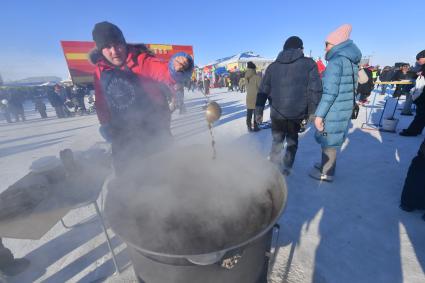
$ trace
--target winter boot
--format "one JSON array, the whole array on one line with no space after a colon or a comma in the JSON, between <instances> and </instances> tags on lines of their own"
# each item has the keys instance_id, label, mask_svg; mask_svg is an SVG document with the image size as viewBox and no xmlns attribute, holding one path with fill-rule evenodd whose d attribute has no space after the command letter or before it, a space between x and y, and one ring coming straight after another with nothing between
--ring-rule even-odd
<instances>
[{"instance_id":1,"label":"winter boot","mask_svg":"<svg viewBox=\"0 0 425 283\"><path fill-rule=\"evenodd\" d=\"M15 276L25 271L28 267L30 263L29 259L21 258L19 259L15 259L6 265L0 267L0 275L1 273L8 277ZM1 279L1 274L0 277Z\"/></svg>"},{"instance_id":2,"label":"winter boot","mask_svg":"<svg viewBox=\"0 0 425 283\"><path fill-rule=\"evenodd\" d=\"M247 123L247 128L248 132L252 132L253 131L252 126L252 125L248 120L247 122L246 125Z\"/></svg>"},{"instance_id":3,"label":"winter boot","mask_svg":"<svg viewBox=\"0 0 425 283\"><path fill-rule=\"evenodd\" d=\"M261 130L258 125L257 122L254 122L254 129L253 127L252 131L257 132Z\"/></svg>"},{"instance_id":4,"label":"winter boot","mask_svg":"<svg viewBox=\"0 0 425 283\"><path fill-rule=\"evenodd\" d=\"M313 169L309 174L310 177L317 180L321 181L332 182L333 180L333 176L328 175L320 173L322 172L316 168L313 168Z\"/></svg>"}]
</instances>

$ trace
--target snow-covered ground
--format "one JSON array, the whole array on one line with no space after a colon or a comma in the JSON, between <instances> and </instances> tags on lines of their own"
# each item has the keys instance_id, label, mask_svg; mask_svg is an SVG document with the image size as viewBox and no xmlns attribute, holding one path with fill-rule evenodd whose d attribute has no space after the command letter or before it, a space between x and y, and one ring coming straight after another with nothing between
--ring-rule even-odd
<instances>
[{"instance_id":1,"label":"snow-covered ground","mask_svg":"<svg viewBox=\"0 0 425 283\"><path fill-rule=\"evenodd\" d=\"M398 208L401 191L408 167L424 137L401 137L397 134L361 129L361 124L365 119L366 108L362 107L360 115L350 130L350 134L338 158L336 178L333 183L320 183L308 177L308 173L314 163L320 159L320 147L315 143L311 126L301 137L293 172L287 179L289 197L286 210L279 222L281 226L277 259L273 267L270 281L274 283L295 282L335 283L346 282L425 282L425 223L420 218L422 212L406 213ZM125 245L114 235L112 239L122 274L113 276L114 269L100 224L93 218L89 223L67 230L59 222L40 241L4 239L4 244L12 250L17 257L25 257L31 260L31 266L25 273L10 279L10 282L132 282L136 281ZM28 107L28 121L24 123L0 124L0 192L26 174L32 161L47 155L57 155L60 149L69 148L74 150L85 149L102 140L98 132L98 122L95 115L63 119L50 118L42 121L37 114ZM245 94L214 89L211 98L223 106L223 116L214 129L217 144L229 146L246 146L250 149L259 151L266 157L271 144L270 130L263 130L257 133L247 133L245 122ZM176 142L182 144L210 144L210 139L202 108L206 101L199 92L186 94L188 111L185 115L173 114L172 127ZM94 211L90 206L72 211L64 218L71 225L94 215ZM406 127L413 118L402 116L398 129ZM379 117L379 112L371 115L376 122ZM382 105L384 97L378 96L378 104ZM54 117L53 111L49 108L48 115Z\"/></svg>"}]
</instances>

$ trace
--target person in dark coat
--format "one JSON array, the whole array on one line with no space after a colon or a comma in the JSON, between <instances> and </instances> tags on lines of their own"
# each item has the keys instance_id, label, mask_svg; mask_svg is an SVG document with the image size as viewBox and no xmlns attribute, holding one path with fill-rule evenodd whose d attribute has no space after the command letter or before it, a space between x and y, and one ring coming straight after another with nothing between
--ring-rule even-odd
<instances>
[{"instance_id":1,"label":"person in dark coat","mask_svg":"<svg viewBox=\"0 0 425 283\"><path fill-rule=\"evenodd\" d=\"M210 93L210 81L208 77L205 77L204 80L203 85L205 93L205 95L209 95Z\"/></svg>"},{"instance_id":2,"label":"person in dark coat","mask_svg":"<svg viewBox=\"0 0 425 283\"><path fill-rule=\"evenodd\" d=\"M272 63L267 69L261 83L259 93L266 94L271 97L272 101L271 105L272 137L272 146L269 157L271 162L278 164L281 168L282 173L288 175L293 165L298 146L298 135L301 125L302 120L308 116L313 115L321 98L322 90L322 86L316 62L312 59L304 56L302 40L296 36L292 36L287 39L275 62ZM287 144L286 152L282 162L280 155L285 139ZM265 102L264 95L260 95L259 99Z\"/></svg>"},{"instance_id":3,"label":"person in dark coat","mask_svg":"<svg viewBox=\"0 0 425 283\"><path fill-rule=\"evenodd\" d=\"M96 47L89 53L89 59L96 66L94 77L96 104L96 111L101 125L99 130L105 139L112 143L112 156L115 172L118 176L124 173L146 157L165 148L171 140L170 122L171 116L167 97L171 91L169 87L176 83L183 83L190 78L194 66L192 57L188 54L181 52L177 53L167 62L159 59L143 45L133 45L127 43L121 30L114 24L107 22L100 22L95 25L92 34Z\"/></svg>"},{"instance_id":4,"label":"person in dark coat","mask_svg":"<svg viewBox=\"0 0 425 283\"><path fill-rule=\"evenodd\" d=\"M401 136L416 136L421 134L425 126L425 87L422 91L422 93L414 102L416 105L416 114L413 120L407 129L403 129L400 133ZM422 66L421 70L418 75L425 76L425 49L424 51L419 52L416 57L418 64Z\"/></svg>"},{"instance_id":5,"label":"person in dark coat","mask_svg":"<svg viewBox=\"0 0 425 283\"><path fill-rule=\"evenodd\" d=\"M0 112L4 117L7 122L8 123L12 123L11 117L10 115L10 111L8 105L8 100L6 99L2 99L0 102Z\"/></svg>"},{"instance_id":6,"label":"person in dark coat","mask_svg":"<svg viewBox=\"0 0 425 283\"><path fill-rule=\"evenodd\" d=\"M402 112L401 110L401 115L409 116L413 116L411 108L413 102L411 96L410 91L414 86L414 84L398 84L393 94L393 97L401 97L399 96L404 95L406 96L406 100ZM400 69L394 74L392 80L395 81L400 81L407 80L412 81L416 80L417 76L416 73L413 72L409 70L409 64L403 64Z\"/></svg>"},{"instance_id":7,"label":"person in dark coat","mask_svg":"<svg viewBox=\"0 0 425 283\"><path fill-rule=\"evenodd\" d=\"M56 114L58 118L64 118L65 116L64 108L63 104L64 102L60 96L59 94L60 92L60 87L55 85L54 90L50 88L47 91L47 98L52 106L55 110Z\"/></svg>"},{"instance_id":8,"label":"person in dark coat","mask_svg":"<svg viewBox=\"0 0 425 283\"><path fill-rule=\"evenodd\" d=\"M416 210L425 210L425 178L424 174L425 170L425 138L420 147L416 157L414 157L410 165L405 181L402 193L401 198L400 208L405 211L410 212ZM422 218L425 220L425 213Z\"/></svg>"},{"instance_id":9,"label":"person in dark coat","mask_svg":"<svg viewBox=\"0 0 425 283\"><path fill-rule=\"evenodd\" d=\"M0 238L0 282L4 282L3 279L6 280L8 276L14 276L24 271L29 265L29 260L24 258L16 259L13 255L11 251L4 246L2 242L2 238Z\"/></svg>"},{"instance_id":10,"label":"person in dark coat","mask_svg":"<svg viewBox=\"0 0 425 283\"><path fill-rule=\"evenodd\" d=\"M39 112L41 117L41 118L45 119L46 117L47 119L46 106L42 99L38 97L37 99L36 97L34 104L35 102L35 110Z\"/></svg>"},{"instance_id":11,"label":"person in dark coat","mask_svg":"<svg viewBox=\"0 0 425 283\"><path fill-rule=\"evenodd\" d=\"M410 78L409 75L409 64L403 64L400 68L400 69L395 72L394 72L393 76L391 80L394 81L398 81L407 80ZM406 94L406 85L402 85L401 84L397 85L395 90L393 94L393 97L399 97L404 94Z\"/></svg>"},{"instance_id":12,"label":"person in dark coat","mask_svg":"<svg viewBox=\"0 0 425 283\"><path fill-rule=\"evenodd\" d=\"M392 78L394 73L393 72L392 68L389 66L385 66L381 73L379 77L380 82L387 82L391 81ZM382 84L381 87L381 91L380 95L384 95L386 94L386 90L388 86L388 84Z\"/></svg>"},{"instance_id":13,"label":"person in dark coat","mask_svg":"<svg viewBox=\"0 0 425 283\"><path fill-rule=\"evenodd\" d=\"M80 86L76 85L75 85L72 90L74 94L74 98L76 102L76 109L77 107L80 112L81 110L81 114L85 114L87 112L84 101L84 98L86 94L86 89Z\"/></svg>"},{"instance_id":14,"label":"person in dark coat","mask_svg":"<svg viewBox=\"0 0 425 283\"><path fill-rule=\"evenodd\" d=\"M361 104L367 103L367 99L370 95L374 87L374 83L372 75L372 71L369 68L365 67L363 69L365 72L368 78L368 81L362 84L359 83L357 89L357 94L359 95L359 99L358 99Z\"/></svg>"},{"instance_id":15,"label":"person in dark coat","mask_svg":"<svg viewBox=\"0 0 425 283\"><path fill-rule=\"evenodd\" d=\"M14 117L16 122L19 122L21 117L22 121L26 121L23 104L24 103L24 99L22 94L18 93L10 93L9 100L9 108Z\"/></svg>"}]
</instances>

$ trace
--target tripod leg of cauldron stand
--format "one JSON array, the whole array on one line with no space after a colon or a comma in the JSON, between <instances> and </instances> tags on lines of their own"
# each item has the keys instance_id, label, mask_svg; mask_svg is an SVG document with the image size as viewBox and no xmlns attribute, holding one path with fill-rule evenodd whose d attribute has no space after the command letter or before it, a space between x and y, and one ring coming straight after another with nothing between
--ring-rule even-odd
<instances>
[{"instance_id":1,"label":"tripod leg of cauldron stand","mask_svg":"<svg viewBox=\"0 0 425 283\"><path fill-rule=\"evenodd\" d=\"M382 126L381 121L382 123L382 119L386 109L386 107L388 103L388 99L389 100L388 98L385 102L384 107L381 114L378 124L379 128L380 127Z\"/></svg>"},{"instance_id":2,"label":"tripod leg of cauldron stand","mask_svg":"<svg viewBox=\"0 0 425 283\"><path fill-rule=\"evenodd\" d=\"M394 109L394 110L392 114L391 119L395 118L394 117L395 112L397 109L400 97L400 95L397 99Z\"/></svg>"},{"instance_id":3,"label":"tripod leg of cauldron stand","mask_svg":"<svg viewBox=\"0 0 425 283\"><path fill-rule=\"evenodd\" d=\"M371 124L372 113L375 107L377 93L375 90L373 99L371 105L371 107L368 115L368 111L367 107L365 112L366 114L366 123L363 123L362 125L362 129L364 124L368 125L372 125Z\"/></svg>"},{"instance_id":4,"label":"tripod leg of cauldron stand","mask_svg":"<svg viewBox=\"0 0 425 283\"><path fill-rule=\"evenodd\" d=\"M270 238L270 248L268 252L266 252L266 259L264 269L264 273L262 277L261 275L260 281L257 283L267 283L268 277L268 276L273 268L276 259L278 247L278 243L280 234L280 225L276 223L273 227L273 232ZM273 238L274 238L274 243L272 246L272 242ZM276 236L274 237L273 236L276 232Z\"/></svg>"},{"instance_id":5,"label":"tripod leg of cauldron stand","mask_svg":"<svg viewBox=\"0 0 425 283\"><path fill-rule=\"evenodd\" d=\"M98 216L104 233L107 241L108 247L111 253L112 258L115 268L116 271L115 271L114 275L116 275L120 273L118 265L116 259L115 253L112 247L110 239L102 216L99 208L96 201L94 201L93 204L95 206L96 212Z\"/></svg>"}]
</instances>

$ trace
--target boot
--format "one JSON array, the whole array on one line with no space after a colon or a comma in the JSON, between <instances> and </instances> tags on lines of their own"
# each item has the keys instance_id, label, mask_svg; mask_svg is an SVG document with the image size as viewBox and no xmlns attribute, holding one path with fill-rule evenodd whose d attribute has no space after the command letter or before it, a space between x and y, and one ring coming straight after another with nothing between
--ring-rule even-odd
<instances>
[{"instance_id":1,"label":"boot","mask_svg":"<svg viewBox=\"0 0 425 283\"><path fill-rule=\"evenodd\" d=\"M317 180L321 181L332 182L333 180L333 176L328 175L320 173L322 172L320 171L315 168L313 168L313 169L309 174L310 177Z\"/></svg>"},{"instance_id":2,"label":"boot","mask_svg":"<svg viewBox=\"0 0 425 283\"><path fill-rule=\"evenodd\" d=\"M0 273L10 277L15 276L25 271L28 267L30 263L29 259L21 258L19 259L15 259L6 265L0 267ZM0 279L1 277L1 275L0 274Z\"/></svg>"},{"instance_id":3,"label":"boot","mask_svg":"<svg viewBox=\"0 0 425 283\"><path fill-rule=\"evenodd\" d=\"M253 131L251 122L250 121L246 121L248 122L246 123L248 132L252 132Z\"/></svg>"},{"instance_id":4,"label":"boot","mask_svg":"<svg viewBox=\"0 0 425 283\"><path fill-rule=\"evenodd\" d=\"M254 122L254 128L252 129L255 133L256 132L260 131L260 129L257 123L258 122Z\"/></svg>"},{"instance_id":5,"label":"boot","mask_svg":"<svg viewBox=\"0 0 425 283\"><path fill-rule=\"evenodd\" d=\"M410 131L407 130L409 129L404 129L398 134L401 136L417 136L420 134L410 132Z\"/></svg>"}]
</instances>

